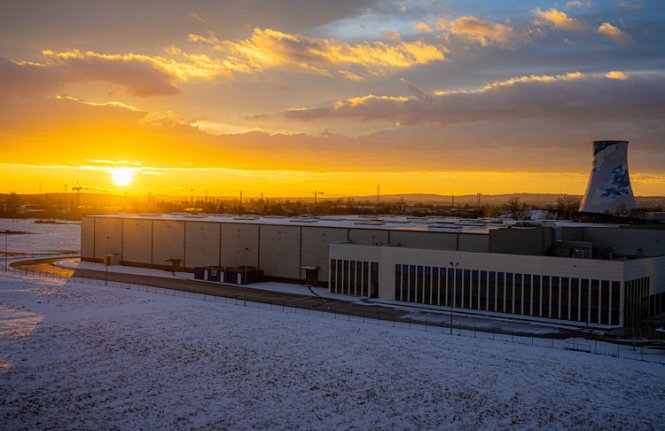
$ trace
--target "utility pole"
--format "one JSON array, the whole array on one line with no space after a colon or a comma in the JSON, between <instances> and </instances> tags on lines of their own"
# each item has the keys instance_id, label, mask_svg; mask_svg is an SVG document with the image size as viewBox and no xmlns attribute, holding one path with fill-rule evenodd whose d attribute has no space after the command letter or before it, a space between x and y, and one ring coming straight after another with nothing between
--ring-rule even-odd
<instances>
[{"instance_id":1,"label":"utility pole","mask_svg":"<svg viewBox=\"0 0 665 431\"><path fill-rule=\"evenodd\" d=\"M316 215L317 211L317 199L318 195L323 195L324 193L325 192L320 192L317 190L316 190L313 192L314 196L314 212Z\"/></svg>"}]
</instances>

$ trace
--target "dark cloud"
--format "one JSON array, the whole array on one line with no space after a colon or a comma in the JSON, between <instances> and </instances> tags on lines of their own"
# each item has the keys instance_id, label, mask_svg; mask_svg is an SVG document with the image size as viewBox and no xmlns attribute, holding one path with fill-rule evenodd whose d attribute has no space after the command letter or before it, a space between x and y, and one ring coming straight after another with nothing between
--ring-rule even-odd
<instances>
[{"instance_id":1,"label":"dark cloud","mask_svg":"<svg viewBox=\"0 0 665 431\"><path fill-rule=\"evenodd\" d=\"M180 93L174 82L174 77L151 62L135 58L119 56L111 57L93 56L81 54L63 57L54 57L42 64L34 63L17 63L0 59L0 91L1 95L38 93L55 89L66 83L93 81L102 81L124 86L132 93L141 96L171 95Z\"/></svg>"},{"instance_id":2,"label":"dark cloud","mask_svg":"<svg viewBox=\"0 0 665 431\"><path fill-rule=\"evenodd\" d=\"M571 74L557 77L532 77L520 78L490 85L479 91L445 93L428 97L406 98L367 96L340 101L328 106L284 111L285 117L295 120L309 120L327 118L351 118L361 120L389 120L404 125L435 124L446 125L479 121L511 121L523 119L549 119L570 120L576 123L583 121L623 121L661 118L665 117L665 78L661 76L637 76L626 79L611 79L605 76ZM622 77L618 72L613 77Z\"/></svg>"}]
</instances>

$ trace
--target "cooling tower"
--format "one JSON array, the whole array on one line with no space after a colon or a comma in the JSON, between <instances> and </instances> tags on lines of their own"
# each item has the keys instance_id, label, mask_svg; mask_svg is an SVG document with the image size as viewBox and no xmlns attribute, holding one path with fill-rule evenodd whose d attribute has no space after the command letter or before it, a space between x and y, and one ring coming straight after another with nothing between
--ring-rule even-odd
<instances>
[{"instance_id":1,"label":"cooling tower","mask_svg":"<svg viewBox=\"0 0 665 431\"><path fill-rule=\"evenodd\" d=\"M623 215L637 206L631 187L628 169L627 156L628 141L604 141L593 141L593 156L592 167L585 195L581 202L579 211L589 213L607 213Z\"/></svg>"}]
</instances>

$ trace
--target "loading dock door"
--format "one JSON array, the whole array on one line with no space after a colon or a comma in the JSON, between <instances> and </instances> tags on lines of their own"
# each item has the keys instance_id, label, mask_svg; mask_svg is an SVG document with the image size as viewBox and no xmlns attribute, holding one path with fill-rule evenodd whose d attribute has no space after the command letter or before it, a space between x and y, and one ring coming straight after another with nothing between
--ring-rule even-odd
<instances>
[{"instance_id":1,"label":"loading dock door","mask_svg":"<svg viewBox=\"0 0 665 431\"><path fill-rule=\"evenodd\" d=\"M318 287L319 270L319 266L310 265L306 265L301 267L305 272L305 284L314 287Z\"/></svg>"}]
</instances>

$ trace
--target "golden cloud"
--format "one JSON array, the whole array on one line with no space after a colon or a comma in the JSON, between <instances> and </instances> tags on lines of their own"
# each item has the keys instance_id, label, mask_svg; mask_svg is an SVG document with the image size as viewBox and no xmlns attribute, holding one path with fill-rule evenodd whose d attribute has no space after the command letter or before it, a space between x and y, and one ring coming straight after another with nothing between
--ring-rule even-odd
<instances>
[{"instance_id":1,"label":"golden cloud","mask_svg":"<svg viewBox=\"0 0 665 431\"><path fill-rule=\"evenodd\" d=\"M455 20L452 25L450 32L459 38L479 44L484 47L489 45L494 44L509 48L513 48L519 38L512 28L506 25L499 23L482 20L472 16L463 16Z\"/></svg>"},{"instance_id":2,"label":"golden cloud","mask_svg":"<svg viewBox=\"0 0 665 431\"><path fill-rule=\"evenodd\" d=\"M351 79L359 79L360 71L347 69L354 67L363 69L371 73L383 73L386 69L397 68L408 68L418 65L444 60L445 54L443 49L419 40L413 41L401 41L394 37L390 43L381 41L364 42L353 44L340 42L330 39L321 39L300 35L294 35L270 29L262 29L256 28L249 39L234 41L220 40L212 34L205 36L193 34L188 35L190 41L212 45L217 52L223 54L226 61L238 67L242 66L247 71L259 71L271 68L292 68L306 72L325 76L336 75Z\"/></svg>"},{"instance_id":3,"label":"golden cloud","mask_svg":"<svg viewBox=\"0 0 665 431\"><path fill-rule=\"evenodd\" d=\"M633 44L633 40L629 35L617 27L608 22L604 22L597 28L597 32L614 40L619 43L623 45L629 45Z\"/></svg>"},{"instance_id":4,"label":"golden cloud","mask_svg":"<svg viewBox=\"0 0 665 431\"><path fill-rule=\"evenodd\" d=\"M570 17L566 13L553 8L546 11L537 8L532 11L537 18L536 24L542 24L546 23L551 25L556 28L571 31L586 31L589 27L587 23L582 20Z\"/></svg>"}]
</instances>

